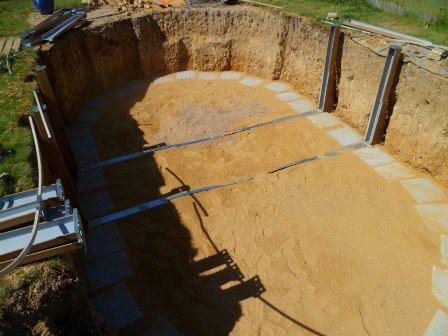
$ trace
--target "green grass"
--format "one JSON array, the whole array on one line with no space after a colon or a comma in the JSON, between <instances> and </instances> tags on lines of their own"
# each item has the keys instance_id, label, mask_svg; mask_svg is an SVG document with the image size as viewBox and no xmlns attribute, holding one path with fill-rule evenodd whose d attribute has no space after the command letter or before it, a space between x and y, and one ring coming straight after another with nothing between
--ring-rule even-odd
<instances>
[{"instance_id":1,"label":"green grass","mask_svg":"<svg viewBox=\"0 0 448 336\"><path fill-rule=\"evenodd\" d=\"M448 11L448 2L445 0L390 0L387 2L391 2L407 8L431 14L435 16L439 15L441 11Z\"/></svg>"},{"instance_id":2,"label":"green grass","mask_svg":"<svg viewBox=\"0 0 448 336\"><path fill-rule=\"evenodd\" d=\"M61 257L57 256L52 258L51 258L46 261L48 262L46 262L49 267L53 269L59 269L63 267L64 263Z\"/></svg>"},{"instance_id":3,"label":"green grass","mask_svg":"<svg viewBox=\"0 0 448 336\"><path fill-rule=\"evenodd\" d=\"M427 27L424 23L419 22L415 15L394 15L383 11L370 5L367 0L258 0L262 2L283 7L284 11L295 13L312 18L317 22L326 18L328 12L337 12L340 19L350 18L391 29L418 37L430 40L434 43L448 45L448 21L445 19Z\"/></svg>"},{"instance_id":4,"label":"green grass","mask_svg":"<svg viewBox=\"0 0 448 336\"><path fill-rule=\"evenodd\" d=\"M42 270L40 269L33 268L28 270L22 275L21 279L20 287L22 288L29 287L34 281L36 279L42 274Z\"/></svg>"},{"instance_id":5,"label":"green grass","mask_svg":"<svg viewBox=\"0 0 448 336\"><path fill-rule=\"evenodd\" d=\"M11 76L6 72L0 72L0 142L6 150L12 150L12 155L5 157L0 164L0 174L5 172L10 174L10 179L6 180L0 180L0 196L6 194L28 189L33 187L35 182L34 171L33 145L31 133L28 127L27 115L29 115L32 105L32 97L33 82L25 82L31 75L32 68L35 63L35 54L31 48L14 60L13 65L14 74Z\"/></svg>"},{"instance_id":6,"label":"green grass","mask_svg":"<svg viewBox=\"0 0 448 336\"><path fill-rule=\"evenodd\" d=\"M36 12L31 0L0 0L0 36L17 36L22 34L29 26L27 22L28 15L33 12ZM80 0L55 0L55 8L68 8L80 6Z\"/></svg>"},{"instance_id":7,"label":"green grass","mask_svg":"<svg viewBox=\"0 0 448 336\"><path fill-rule=\"evenodd\" d=\"M9 293L9 287L6 282L5 282L2 280L0 280L0 304L5 300Z\"/></svg>"}]
</instances>

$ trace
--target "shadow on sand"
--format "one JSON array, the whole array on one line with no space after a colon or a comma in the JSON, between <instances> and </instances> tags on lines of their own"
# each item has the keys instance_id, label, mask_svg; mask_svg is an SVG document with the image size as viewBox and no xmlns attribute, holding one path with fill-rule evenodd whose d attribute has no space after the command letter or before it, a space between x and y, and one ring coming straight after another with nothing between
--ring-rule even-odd
<instances>
[{"instance_id":1,"label":"shadow on sand","mask_svg":"<svg viewBox=\"0 0 448 336\"><path fill-rule=\"evenodd\" d=\"M126 280L127 287L142 314L142 318L118 333L122 335L228 335L242 315L241 301L251 298L257 298L301 328L317 335L324 335L284 313L261 296L266 291L258 275L247 280L226 249L215 244L204 226L203 218L208 216L207 211L195 196L191 194L191 205L194 210L198 227L203 231L215 253L205 259L194 261L197 251L192 245L192 238L188 229L183 225L179 215L174 206L170 203L118 221L119 227L126 246L126 250L134 275ZM108 192L117 211L161 197L160 188L166 185L159 166L151 153L142 157L122 162L104 168ZM129 153L141 151L148 148L144 135L135 121L129 114L129 110L137 103L143 99L146 89L141 89L130 97L109 105L101 120L94 126L93 130L100 158L106 159ZM169 173L177 179L179 186L171 190L168 194L189 190L189 185L168 168Z\"/></svg>"}]
</instances>

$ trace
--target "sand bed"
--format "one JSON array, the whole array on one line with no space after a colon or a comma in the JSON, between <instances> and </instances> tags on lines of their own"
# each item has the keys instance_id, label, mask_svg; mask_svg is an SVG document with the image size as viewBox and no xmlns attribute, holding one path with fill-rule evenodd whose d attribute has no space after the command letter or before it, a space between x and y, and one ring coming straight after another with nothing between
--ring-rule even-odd
<instances>
[{"instance_id":1,"label":"sand bed","mask_svg":"<svg viewBox=\"0 0 448 336\"><path fill-rule=\"evenodd\" d=\"M162 320L168 320L182 333L191 335L422 335L440 305L431 294L431 266L439 261L439 235L429 231L415 210L415 202L398 181L387 181L350 151L272 173L267 172L278 165L314 156L343 146L328 135L327 131L342 128L342 124L321 128L304 117L261 127L200 144L165 150L104 168L108 190L116 211L180 191L229 182L248 175L258 174L255 179L227 187L178 199L172 203L118 221L135 274L125 282L144 317L123 331L123 335L143 335ZM100 158L106 159L141 150L159 144L170 144L219 134L240 127L299 113L263 84L252 87L224 79L190 79L174 80L170 79L144 86L124 99L110 99L92 130Z\"/></svg>"}]
</instances>

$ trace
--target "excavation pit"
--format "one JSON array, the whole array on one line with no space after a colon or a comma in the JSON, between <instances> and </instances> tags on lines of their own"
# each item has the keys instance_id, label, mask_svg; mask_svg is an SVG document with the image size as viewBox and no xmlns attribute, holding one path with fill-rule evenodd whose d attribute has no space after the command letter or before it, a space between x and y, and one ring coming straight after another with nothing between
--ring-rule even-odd
<instances>
[{"instance_id":1,"label":"excavation pit","mask_svg":"<svg viewBox=\"0 0 448 336\"><path fill-rule=\"evenodd\" d=\"M95 220L154 200L196 191L132 216L116 220L133 274L125 281L128 291L144 316L122 334L142 334L160 325L160 320L169 321L183 334L247 335L249 330L257 334L305 334L307 327L324 334L361 335L367 328L372 332L388 329L402 335L425 329L437 308L437 302L425 287L431 286L431 266L439 260L438 235L431 232L417 213L415 200L400 183L400 179L416 179L419 174L400 164L389 154L366 147L357 149L362 139L354 131L334 116L316 111L311 103L286 84L235 72L204 72L188 71L165 76L152 81L136 81L91 100L67 131L74 145L90 137L93 145L79 152L78 161L82 163L80 177L81 198L95 229L108 224L96 225ZM99 176L104 176L104 185L96 185ZM128 159L134 153L142 153L140 157ZM200 191L213 185L217 189ZM279 169L292 162L291 168ZM114 164L107 160L119 158ZM110 204L103 203L110 196Z\"/></svg>"},{"instance_id":2,"label":"excavation pit","mask_svg":"<svg viewBox=\"0 0 448 336\"><path fill-rule=\"evenodd\" d=\"M440 233L446 232L447 193L436 182L446 185L447 171L443 164L447 144L439 118L447 120L442 109L447 99L421 83L427 80L441 94L448 86L447 80L429 74L411 64L404 64L395 91L394 111L388 126L384 147L369 147L361 142L385 60L355 44L349 37L342 39L338 101L335 114L321 113L315 109L326 47L327 31L300 18L240 7L217 7L157 12L99 24L71 33L44 53L73 150L79 166L78 187L92 242L85 260L86 280L95 304L112 328L124 335L169 334L204 335L361 335L366 334L419 335L443 322L442 306L448 303L440 252ZM104 309L111 288L127 295L129 305L139 310ZM128 325L119 323L125 314L139 317ZM101 266L116 270L112 277L101 276ZM403 87L412 80L413 90ZM432 176L417 171L421 167Z\"/></svg>"}]
</instances>

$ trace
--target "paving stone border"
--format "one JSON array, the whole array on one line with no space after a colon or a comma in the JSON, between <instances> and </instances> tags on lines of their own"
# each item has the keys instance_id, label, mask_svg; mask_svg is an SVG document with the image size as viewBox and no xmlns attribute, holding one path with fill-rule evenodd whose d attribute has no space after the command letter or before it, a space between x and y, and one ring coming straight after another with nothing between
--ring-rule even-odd
<instances>
[{"instance_id":1,"label":"paving stone border","mask_svg":"<svg viewBox=\"0 0 448 336\"><path fill-rule=\"evenodd\" d=\"M151 82L145 79L132 82L126 86L109 92L105 95L96 97L87 102L86 109L79 114L75 123L67 127L67 132L76 160L81 164L95 162L98 158L94 139L91 134L92 124L98 121L101 115L100 109L106 108L112 98L121 99L150 83L155 85L180 80L190 79L213 80L234 80L248 87L262 87L269 91L290 108L300 114L315 110L311 102L292 90L288 84L276 81L269 81L235 71L215 72L209 72L188 70L160 77ZM368 146L353 151L354 155L386 180L399 183L415 201L416 212L430 230L441 233L441 263L448 266L448 237L442 233L448 233L448 197L441 187L428 178L415 176L413 170L398 162L389 154L382 150L380 146ZM114 210L110 197L105 188L106 182L101 168L81 175L78 180L78 186L83 195L82 199L83 208L88 218L93 218L101 214L105 214ZM322 112L305 118L319 128L328 128L327 135L343 146L352 145L363 141L361 135L330 113ZM115 253L122 251L125 255L120 259L125 271L123 275L116 275L120 279L130 275L130 269L127 268L124 247L115 222L105 224L101 231L93 231L92 237L106 244L109 238L114 240L114 248L110 249L104 248L95 252L95 258L90 254L86 254L86 264L102 258L108 258ZM444 308L448 308L448 269L433 265L432 293ZM426 331L424 336L433 336L448 335L448 314L440 309L435 314ZM121 281L119 286L125 286ZM125 298L129 301L129 295Z\"/></svg>"}]
</instances>

